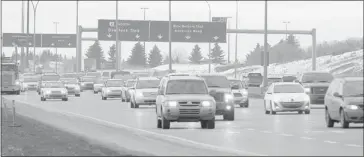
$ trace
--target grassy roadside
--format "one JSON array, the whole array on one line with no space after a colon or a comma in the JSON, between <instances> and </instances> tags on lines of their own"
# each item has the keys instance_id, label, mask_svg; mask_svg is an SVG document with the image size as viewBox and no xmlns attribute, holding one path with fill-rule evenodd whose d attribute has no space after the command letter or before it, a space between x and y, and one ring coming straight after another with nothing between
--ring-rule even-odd
<instances>
[{"instance_id":1,"label":"grassy roadside","mask_svg":"<svg viewBox=\"0 0 364 157\"><path fill-rule=\"evenodd\" d=\"M98 145L90 143L81 138L64 131L59 130L47 125L41 123L35 120L24 117L20 115L16 115L16 122L22 126L18 127L8 127L12 124L10 121L12 117L12 114L8 112L8 122L4 121L4 116L3 114L1 126L2 132L2 150L1 155L4 156L131 156L126 153L120 153Z\"/></svg>"}]
</instances>

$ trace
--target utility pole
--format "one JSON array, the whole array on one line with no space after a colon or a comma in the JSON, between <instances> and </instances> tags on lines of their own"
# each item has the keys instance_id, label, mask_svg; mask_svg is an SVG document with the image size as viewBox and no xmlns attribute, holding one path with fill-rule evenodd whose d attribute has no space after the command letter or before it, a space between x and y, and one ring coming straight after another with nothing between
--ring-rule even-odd
<instances>
[{"instance_id":1,"label":"utility pole","mask_svg":"<svg viewBox=\"0 0 364 157\"><path fill-rule=\"evenodd\" d=\"M208 55L209 59L209 73L211 73L211 42L207 43L209 44L208 48L209 47ZM204 1L207 3L209 10L209 17L208 21L211 22L212 18L211 17L211 7L208 1Z\"/></svg>"},{"instance_id":2,"label":"utility pole","mask_svg":"<svg viewBox=\"0 0 364 157\"><path fill-rule=\"evenodd\" d=\"M230 63L230 33L227 34L227 39L228 53L228 63ZM227 29L231 29L229 28L230 26L230 20L229 19L233 17L226 17L227 27Z\"/></svg>"},{"instance_id":3,"label":"utility pole","mask_svg":"<svg viewBox=\"0 0 364 157\"><path fill-rule=\"evenodd\" d=\"M24 68L27 67L28 60L25 58L24 53L24 48L22 45L21 50L21 65L20 63L21 68L20 68L23 72L24 70ZM21 15L22 13L21 18L21 33L24 33L24 19L25 21L24 16L24 1L22 1L22 5L21 10L22 8Z\"/></svg>"},{"instance_id":4,"label":"utility pole","mask_svg":"<svg viewBox=\"0 0 364 157\"><path fill-rule=\"evenodd\" d=\"M236 34L235 45L235 54L234 69L234 75L236 79L237 77L237 57L238 41L238 34ZM239 2L238 4L239 1L236 1L236 29L238 29L238 25L239 21L238 20L238 14L239 16L238 11L239 5L238 7Z\"/></svg>"},{"instance_id":5,"label":"utility pole","mask_svg":"<svg viewBox=\"0 0 364 157\"><path fill-rule=\"evenodd\" d=\"M77 35L76 50L76 72L80 72L81 66L78 61L79 61L80 56L78 50L79 46L80 46L78 42L78 34ZM78 15L79 1L77 0L76 3L76 33L78 33L79 33L78 28L78 20L79 22L78 17L79 19Z\"/></svg>"},{"instance_id":6,"label":"utility pole","mask_svg":"<svg viewBox=\"0 0 364 157\"><path fill-rule=\"evenodd\" d=\"M58 73L58 59L59 55L58 57L58 51L57 53L58 48L56 46L55 50L56 54L56 73ZM53 22L54 25L55 23L55 33L58 34L58 26L59 22Z\"/></svg>"},{"instance_id":7,"label":"utility pole","mask_svg":"<svg viewBox=\"0 0 364 157\"><path fill-rule=\"evenodd\" d=\"M171 16L171 11L172 7L171 4L171 0L169 0L169 72L172 72L172 54L171 50L172 51L171 36L172 32L171 29L172 31Z\"/></svg>"},{"instance_id":8,"label":"utility pole","mask_svg":"<svg viewBox=\"0 0 364 157\"><path fill-rule=\"evenodd\" d=\"M146 10L150 8L143 7L145 8L140 8L143 10L144 14L144 22L146 19ZM146 43L144 40L143 44L144 48L144 54L146 54Z\"/></svg>"},{"instance_id":9,"label":"utility pole","mask_svg":"<svg viewBox=\"0 0 364 157\"><path fill-rule=\"evenodd\" d=\"M288 24L290 24L290 21L283 21L283 22L285 25L286 35L285 33L286 37L286 41L288 39L287 32L288 29L287 28Z\"/></svg>"},{"instance_id":10,"label":"utility pole","mask_svg":"<svg viewBox=\"0 0 364 157\"><path fill-rule=\"evenodd\" d=\"M28 0L27 3L27 37L26 42L27 40L26 45L26 59L24 60L28 61L29 60L28 56L29 58L29 41L30 43L29 38L29 27L30 17L29 19L30 11L30 1Z\"/></svg>"},{"instance_id":11,"label":"utility pole","mask_svg":"<svg viewBox=\"0 0 364 157\"><path fill-rule=\"evenodd\" d=\"M120 52L119 43L119 35L118 20L118 0L116 2L116 23L115 21L116 25L116 71L119 71L120 63L120 55L119 50Z\"/></svg>"},{"instance_id":12,"label":"utility pole","mask_svg":"<svg viewBox=\"0 0 364 157\"><path fill-rule=\"evenodd\" d=\"M267 84L267 77L268 73L267 69L268 70L267 66L269 65L269 56L268 51L267 34L267 20L268 16L267 9L267 0L265 0L265 11L264 28L264 61L265 59L264 66L264 74L263 87L266 88Z\"/></svg>"},{"instance_id":13,"label":"utility pole","mask_svg":"<svg viewBox=\"0 0 364 157\"><path fill-rule=\"evenodd\" d=\"M3 43L3 39L2 24L2 9L3 11L2 6L2 0L0 0L0 46L1 56L3 53L3 46L2 48Z\"/></svg>"},{"instance_id":14,"label":"utility pole","mask_svg":"<svg viewBox=\"0 0 364 157\"><path fill-rule=\"evenodd\" d=\"M35 63L36 45L36 33L35 35L36 31L36 12L39 1L37 1L34 5L33 1L31 1L32 3L34 13L33 14L34 18L33 35L33 52L34 50L33 54L34 58L33 56L34 67L33 65L34 69L33 69L34 71L34 73L36 69L35 66L36 68Z\"/></svg>"}]
</instances>

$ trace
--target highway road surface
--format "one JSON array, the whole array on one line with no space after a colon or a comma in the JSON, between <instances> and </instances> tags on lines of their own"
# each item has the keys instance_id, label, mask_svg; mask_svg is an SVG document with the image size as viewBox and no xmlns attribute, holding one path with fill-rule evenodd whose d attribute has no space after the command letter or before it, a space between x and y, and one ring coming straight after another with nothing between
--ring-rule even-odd
<instances>
[{"instance_id":1,"label":"highway road surface","mask_svg":"<svg viewBox=\"0 0 364 157\"><path fill-rule=\"evenodd\" d=\"M249 108L235 108L235 121L224 121L218 115L215 129L211 130L207 129L201 129L199 123L171 123L171 129L167 130L158 129L156 123L156 116L154 106L142 106L137 109L131 109L129 103L123 103L118 99L101 100L100 94L94 94L90 91L84 91L80 97L70 97L69 101L49 100L41 102L39 96L34 92L29 91L18 96L9 95L4 97L11 99L21 102L25 102L35 106L54 111L70 114L74 116L99 123L103 123L112 126L116 129L124 128L145 134L151 134L155 135L156 139L142 138L135 138L141 142L150 142L150 140L159 141L149 153L160 155L178 155L173 153L173 149L158 148L167 145L176 145L176 143L171 143L170 139L176 141L181 144L178 148L185 153L180 155L244 155L265 156L294 155L311 156L315 155L326 156L363 156L363 124L351 124L351 128L347 129L340 128L337 123L334 128L326 128L324 118L324 109L312 109L309 115L293 113L277 113L277 115L265 115L263 109L263 101L258 99L250 99L250 104ZM134 149L149 151L150 147L142 145ZM108 132L100 133L100 136L111 134ZM211 153L207 153L207 149L211 150Z\"/></svg>"}]
</instances>

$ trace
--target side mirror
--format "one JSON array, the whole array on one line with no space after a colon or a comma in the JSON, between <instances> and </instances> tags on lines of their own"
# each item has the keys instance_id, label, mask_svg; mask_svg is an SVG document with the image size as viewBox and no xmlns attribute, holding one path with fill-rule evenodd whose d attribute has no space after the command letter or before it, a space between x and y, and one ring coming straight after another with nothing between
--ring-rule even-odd
<instances>
[{"instance_id":1,"label":"side mirror","mask_svg":"<svg viewBox=\"0 0 364 157\"><path fill-rule=\"evenodd\" d=\"M336 92L332 95L335 97L342 98L342 96L337 92Z\"/></svg>"}]
</instances>

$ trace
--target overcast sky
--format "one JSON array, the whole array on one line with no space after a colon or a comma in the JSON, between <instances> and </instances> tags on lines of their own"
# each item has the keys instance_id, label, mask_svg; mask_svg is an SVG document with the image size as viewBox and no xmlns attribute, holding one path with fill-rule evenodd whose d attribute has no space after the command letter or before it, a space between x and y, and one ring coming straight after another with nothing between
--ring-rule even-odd
<instances>
[{"instance_id":1,"label":"overcast sky","mask_svg":"<svg viewBox=\"0 0 364 157\"><path fill-rule=\"evenodd\" d=\"M342 40L352 37L363 37L363 1L323 1L319 2L309 1L291 1L283 2L274 1L268 3L268 29L274 29L285 30L285 25L282 21L291 21L287 29L298 30L310 30L313 28L317 28L317 39L318 43L323 41ZM58 33L76 33L76 1L41 1L38 6L37 11L36 33L55 33L55 27L53 21L59 22L58 29ZM146 19L168 21L168 1L119 1L119 19L138 20L143 20L143 11L139 8L144 7L148 7ZM79 24L85 27L92 27L97 28L97 19L115 19L115 2L109 1L81 1L79 4ZM208 6L206 1L172 1L172 21L208 21ZM264 29L264 1L253 2L241 1L239 4L239 15L238 24L240 29ZM22 1L17 1L13 2L7 1L3 1L3 32L8 33L12 33L21 32L21 11ZM210 1L211 8L213 17L229 16L233 17L230 22L231 28L235 28L236 1ZM263 44L264 39L262 35L254 35L240 34L238 38L238 54L239 60L243 60L246 54L254 48L257 43ZM172 50L185 51L187 57L190 53L195 43L172 43ZM123 58L127 58L135 42L123 42L121 52ZM154 43L150 42L146 44L147 52L156 44L165 55L168 50L168 43ZM311 45L311 36L305 35L299 35L298 38L303 48ZM268 35L268 42L273 45L286 36L284 35ZM68 56L75 56L75 49L58 49L58 53L66 54ZM235 49L235 34L230 34L231 44L230 52L234 57ZM106 55L109 48L114 42L101 41L101 45ZM30 32L33 33L33 10L30 8ZM208 50L208 44L199 44L204 55L206 55ZM83 53L94 42L82 42ZM97 33L84 33L83 37L97 37ZM3 48L8 56L13 50L10 48ZM224 51L227 52L227 44L220 44ZM37 53L42 49L38 48Z\"/></svg>"}]
</instances>

